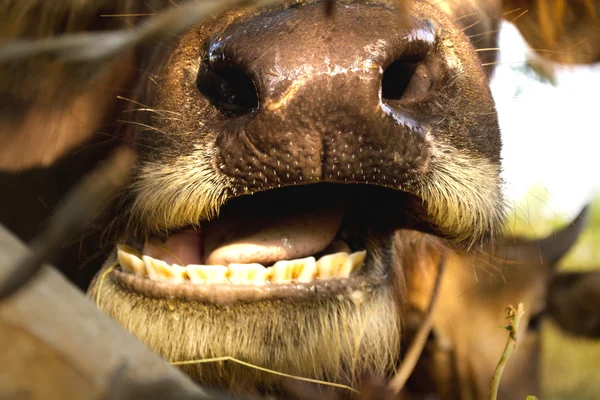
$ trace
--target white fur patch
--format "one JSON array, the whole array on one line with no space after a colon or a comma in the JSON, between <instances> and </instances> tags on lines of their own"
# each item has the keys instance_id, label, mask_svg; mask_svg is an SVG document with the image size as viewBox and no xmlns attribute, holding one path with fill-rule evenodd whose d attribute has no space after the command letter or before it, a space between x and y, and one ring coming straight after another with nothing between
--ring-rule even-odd
<instances>
[{"instance_id":1,"label":"white fur patch","mask_svg":"<svg viewBox=\"0 0 600 400\"><path fill-rule=\"evenodd\" d=\"M197 147L192 155L181 157L173 164L165 164L150 162L141 166L137 174L137 179L132 188L135 199L131 207L130 225L141 226L152 231L159 231L168 228L190 225L197 225L199 221L214 218L227 198L226 193L230 178L216 171L211 164L217 150L211 144L204 147Z\"/></svg>"},{"instance_id":2,"label":"white fur patch","mask_svg":"<svg viewBox=\"0 0 600 400\"><path fill-rule=\"evenodd\" d=\"M442 230L458 241L466 241L469 246L490 235L501 231L505 208L501 190L500 167L485 158L472 156L458 151L450 146L437 143L431 149L430 169L419 186L416 194L423 199L426 204L429 216Z\"/></svg>"}]
</instances>

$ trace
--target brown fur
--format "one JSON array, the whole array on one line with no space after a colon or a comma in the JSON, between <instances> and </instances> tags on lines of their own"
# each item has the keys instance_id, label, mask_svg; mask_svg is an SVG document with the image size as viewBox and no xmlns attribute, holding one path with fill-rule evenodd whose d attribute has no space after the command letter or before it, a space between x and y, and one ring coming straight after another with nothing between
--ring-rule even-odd
<instances>
[{"instance_id":1,"label":"brown fur","mask_svg":"<svg viewBox=\"0 0 600 400\"><path fill-rule=\"evenodd\" d=\"M229 14L205 25L202 30L192 31L175 43L163 69L158 71L158 85L147 83L150 88L147 95L155 101L150 108L158 110L143 120L144 127L138 131L140 153L143 159L138 169L137 177L128 194L126 203L119 212L119 219L129 218L127 230L145 235L163 232L170 227L192 225L216 215L226 199L257 191L293 184L337 180L333 175L322 177L306 171L288 170L290 166L286 157L289 152L306 153L312 142L295 144L292 149L279 149L277 136L272 132L272 138L253 139L256 143L218 143L217 139L229 140L220 117L207 107L206 101L195 89L183 84L196 75L202 47L208 33L220 30L257 12L251 9L245 13ZM385 180L369 176L336 178L341 182L374 183L413 193L424 200L433 223L454 240L468 246L490 237L500 228L504 207L500 190L497 121L487 83L478 61L462 34L449 30L440 40L452 41L455 45L448 56L456 60L457 71L474 71L466 80L461 72L448 86L450 92L431 102L431 110L415 110L415 113L430 113L444 119L427 133L426 141L431 155L424 176L415 175L411 186L396 179L392 160L383 159ZM434 7L419 3L413 11L418 15L432 13L440 25L452 23ZM445 104L460 117L445 118L445 110L439 104ZM339 164L347 163L358 171L360 167L343 158ZM197 130L198 119L206 121L205 128ZM263 165L250 165L250 159L258 159ZM308 154L307 158L315 160L320 156ZM357 152L358 148L349 147L348 153ZM362 165L377 155L360 161Z\"/></svg>"},{"instance_id":2,"label":"brown fur","mask_svg":"<svg viewBox=\"0 0 600 400\"><path fill-rule=\"evenodd\" d=\"M434 317L433 339L430 340L409 384L409 389L417 393L435 393L446 399L478 399L487 397L490 381L506 342L506 331L500 328L504 320L504 311L507 305L524 302L527 312L520 326L518 348L510 362L502 382L501 393L520 398L524 395L539 394L539 358L540 344L539 332L527 332L528 319L539 312L543 306L545 275L534 269L525 273L532 276L514 276L527 269L517 265L507 265L505 271L500 274L483 270L471 255L454 255L449 258L440 297L440 301ZM428 290L412 293L411 297L420 294L411 301L417 309L421 310L423 301L428 297ZM428 276L420 275L415 279L429 282Z\"/></svg>"},{"instance_id":3,"label":"brown fur","mask_svg":"<svg viewBox=\"0 0 600 400\"><path fill-rule=\"evenodd\" d=\"M504 12L510 12L509 21L513 21L520 31L527 42L540 56L553 61L562 63L581 64L594 63L600 61L600 2L596 0L506 0L503 4Z\"/></svg>"},{"instance_id":4,"label":"brown fur","mask_svg":"<svg viewBox=\"0 0 600 400\"><path fill-rule=\"evenodd\" d=\"M256 365L299 376L356 386L366 373L389 377L400 358L401 317L406 299L404 278L419 263L437 263L442 243L431 237L406 230L397 238L389 256L383 247L373 269L389 270L388 282L381 286L367 286L348 297L331 298L319 297L303 302L278 300L235 304L225 307L194 301L151 298L123 289L110 273L102 282L100 274L89 290L100 307L168 360L178 361L230 356ZM300 158L301 166L292 170L285 157L286 151L303 154L309 151L312 143L298 135L290 150L281 149L280 133L269 125L256 133L250 146L243 142L228 144L228 120L223 120L189 82L196 76L204 42L212 32L221 32L234 22L241 23L265 11L250 9L240 13L230 13L183 36L173 44L163 67L157 70L158 86L149 82L149 97L139 101L155 111L141 121L144 127L138 133L140 160L135 180L121 205L118 220L129 220L123 235L161 233L170 228L194 224L216 215L224 202L245 192L273 189L282 184L315 183L321 180L310 173L310 157ZM440 42L451 41L456 47L441 49L455 74L440 87L449 89L437 99L458 114L433 126L421 141L402 155L402 147L392 166L415 161L414 184L407 184L395 167L367 165L373 154L364 159L365 173L350 158L343 160L359 178L353 179L357 183L367 183L372 174L375 183L409 191L422 197L432 222L457 244L472 245L493 234L499 228L503 207L500 192L497 122L485 76L464 35L455 29L439 32ZM277 390L282 386L281 378L232 364L203 364L183 367L194 378L207 384L248 389ZM307 80L273 115L289 112L288 129L303 130L302 119L297 122L294 107L311 107L317 95L326 105L347 101L335 93L331 99ZM418 16L426 15L441 24L451 24L446 16L427 4L419 4L411 11ZM261 177L262 171L253 162L254 157L274 169L278 178ZM243 47L262 54L262 60L269 58L257 42ZM290 53L285 59L292 63L301 58L290 44ZM366 124L365 137L376 137L376 128ZM352 143L333 138L332 146ZM328 130L320 133L317 119L313 132L328 135ZM430 151L430 158L410 158ZM380 114L366 116L379 124ZM336 182L335 178L323 172L324 180ZM345 154L359 154L359 148L353 147ZM325 76L334 86L339 78ZM349 120L344 127L365 122ZM433 115L443 110L436 103ZM249 172L236 175L236 167ZM344 17L340 10L336 15L336 21ZM252 69L262 71L262 64Z\"/></svg>"},{"instance_id":5,"label":"brown fur","mask_svg":"<svg viewBox=\"0 0 600 400\"><path fill-rule=\"evenodd\" d=\"M275 300L216 307L212 304L174 299L148 298L141 294L124 291L111 275L98 275L89 294L105 312L133 333L152 349L170 361L187 361L229 356L262 367L288 374L358 387L360 379L368 375L387 376L392 372L399 358L401 327L400 315L404 314L406 297L401 294L406 290L402 266L406 266L408 276L430 270L430 265L437 265L441 252L446 249L437 238L408 231L396 235L392 257L395 267L393 276L385 286L356 292L351 297L302 301ZM181 367L198 382L241 390L253 389L259 383L261 388L280 387L282 383L280 377L232 363L219 362Z\"/></svg>"},{"instance_id":6,"label":"brown fur","mask_svg":"<svg viewBox=\"0 0 600 400\"><path fill-rule=\"evenodd\" d=\"M422 233L403 231L396 236L388 285L362 290L347 298L319 298L302 303L281 300L234 304L225 308L205 303L173 299L158 299L127 291L108 274L99 293L99 279L91 286L90 293L99 298L99 306L153 349L172 361L229 356L280 372L356 386L365 372L389 377L399 359L401 326L405 304L428 304L427 276L432 277L444 244ZM216 114L194 87L187 84L198 72L198 62L203 56L201 48L212 32L227 32L228 27L260 16L263 11L251 9L229 14L190 32L171 44L170 53L160 56L165 66L156 70L157 82L141 101L155 111L143 120L138 136L141 159L136 179L122 204L119 220L129 219L123 234L156 234L214 217L226 201L244 194L273 189L280 186L321 181L311 162L312 141L296 136L288 149L279 132L267 125L258 132L248 131L236 142L231 141L227 120ZM425 113L430 119L443 108L445 117L428 132L423 143L428 158L411 171L412 184L396 183L395 169L384 170L386 178L377 177L379 169L374 167L372 177L353 178L351 182L377 184L403 190L421 197L429 219L455 246L480 244L483 238L492 238L500 228L504 206L500 191L499 141L495 114L480 62L461 32L456 28L438 33L441 43L452 42L444 55L454 74L439 85L448 90L422 108L413 111L416 118ZM490 308L502 314L507 299L500 295L489 298L492 304L465 315L460 312L475 301L487 301L464 296L457 302L443 302L436 315L436 331L454 344L459 391L463 397L479 396L486 391L478 374L484 374L498 355L486 347L474 351L468 344L478 333L469 330L464 334L454 328L455 323L490 326L498 317ZM231 364L203 364L183 367L194 379L207 384L245 389L280 390L282 378ZM285 115L287 129L296 129L296 103L302 111L319 101L328 106L327 93L311 92L310 80L298 80L286 89L276 88L287 96L277 109L269 109L270 115ZM471 289L472 272L458 256L450 258L448 275L455 277L442 290L442 298L452 298ZM248 68L259 72L269 60L269 48L242 36L239 47L263 55ZM453 23L435 8L420 3L411 11L445 25ZM285 155L296 154L298 168L292 169ZM423 160L408 153L403 156L407 162ZM292 51L285 59L293 62L300 56ZM502 330L489 332L489 337L503 337ZM346 99L336 93L336 102L345 104ZM357 155L360 149L351 147L349 151ZM342 154L342 161L355 168ZM303 95L312 100L305 106ZM459 315L469 316L461 322ZM313 130L318 132L318 119ZM335 88L335 80L327 83ZM301 49L304 43L294 42Z\"/></svg>"},{"instance_id":7,"label":"brown fur","mask_svg":"<svg viewBox=\"0 0 600 400\"><path fill-rule=\"evenodd\" d=\"M173 299L151 299L139 294L126 292L108 275L98 293L99 284L92 287L91 297L99 297L98 306L141 339L144 343L170 361L185 361L230 356L258 366L297 376L356 386L359 379L367 373L385 377L390 373L399 357L400 323L400 311L394 298L394 283L373 290L357 292L354 297L303 301L272 300L255 303L239 303L229 306L219 307L209 304ZM211 363L183 367L186 372L199 382L239 389L253 389L258 383L265 389L282 385L280 377L235 364Z\"/></svg>"},{"instance_id":8,"label":"brown fur","mask_svg":"<svg viewBox=\"0 0 600 400\"><path fill-rule=\"evenodd\" d=\"M500 190L500 143L495 111L478 55L486 62L493 62L495 52L475 53L472 47L495 48L499 3L495 1L410 2L410 13L427 17L445 28L437 31L449 69L440 85L444 92L428 102L403 104L411 116L433 122L421 143L418 138L406 154L389 154L399 138L376 136L385 130L371 132L381 152L367 155L360 165L343 159L360 177L355 183L372 183L405 191L420 197L431 223L449 240L445 242L422 233L405 230L398 233L389 254L382 250L376 260L391 259L388 283L345 298L321 299L303 303L280 300L223 307L197 302L153 298L126 291L110 276L99 275L89 291L100 307L170 361L229 355L279 371L356 386L363 373L390 375L399 360L402 324L407 319L406 306L427 304L429 279L444 247L474 246L499 231L504 206ZM136 121L137 142L141 160L135 181L119 202L116 228L119 238L139 234L143 236L214 217L226 201L239 195L299 183L314 183L320 180L307 160L303 168L275 171L270 181L263 168L309 149L312 137L286 148L279 129L259 130L253 142L217 141L229 132L219 115L189 81L196 76L205 40L233 23L260 15L264 10L247 9L230 12L179 38L168 38L156 48L158 55L147 65L148 52L135 61L145 69L135 72L135 80L146 86L147 93L136 98L151 116ZM18 113L0 119L0 128L16 129L20 138L27 134L18 116L25 116L29 125L36 121L26 113L40 114L57 93L65 98L57 104L57 122L49 121L49 126L61 126L61 118L78 109L77 94L91 92L85 78L70 76L64 65L39 64L37 59L24 65L9 66L0 87L3 104L14 104ZM459 276L444 289L446 298L460 298L438 311L438 333L443 341L455 340L460 393L481 392L481 380L465 378L474 370L486 371L491 356L482 350L470 353L467 345L455 337L455 325L489 324L497 318L488 312L466 314L462 311L475 301L489 301L494 309L507 299L491 294L473 279L473 270L465 267L464 256L454 256L447 275ZM46 36L93 27L99 12L114 13L138 10L128 2L42 2L15 1L3 3L5 37ZM113 104L110 93L105 103L86 102L80 119L91 121L49 139L57 146L52 155L38 155L21 165L12 159L7 167L20 168L50 163L93 131ZM238 388L279 386L280 378L228 364L210 364L184 368L199 381ZM364 120L343 120L336 143L353 144L347 132L359 123L371 127L362 86L352 87L333 96L347 107L345 116L366 116ZM321 83L302 94L307 85L298 80L274 112L286 112L286 104L295 104L302 112L318 99L331 106ZM330 122L312 108L302 124L314 123L312 131ZM98 83L98 87L123 86L127 74L116 74L114 81ZM128 23L125 17L105 24L104 29ZM411 177L400 184L402 161L410 163L403 173ZM101 113L92 120L89 109L98 104ZM133 65L123 61L115 67L128 72ZM311 54L307 52L286 57L293 61ZM356 144L347 155L359 153L364 146ZM31 131L38 137L43 128L38 123ZM348 182L330 172L326 179ZM369 164L370 174L362 173L362 163ZM21 140L17 151L34 139ZM285 116L292 120L298 117L294 110ZM481 293L483 298L459 295ZM80 128L83 138L72 138ZM158 10L167 2L155 1ZM257 49L261 42L243 48ZM470 330L460 338L477 334ZM273 46L265 45L263 56ZM447 352L439 357L449 362ZM469 353L476 358L470 365ZM382 8L394 6L391 0Z\"/></svg>"},{"instance_id":9,"label":"brown fur","mask_svg":"<svg viewBox=\"0 0 600 400\"><path fill-rule=\"evenodd\" d=\"M47 166L91 137L114 112L116 95L127 87L133 68L132 54L125 54L117 62L97 63L87 66L71 66L42 57L32 57L23 61L0 65L0 156L0 170L16 171L37 166ZM21 1L9 0L0 5L0 40L43 38L90 29L103 30L122 28L128 25L129 19L101 17L102 14L121 14L131 11L130 1L99 1L89 0L81 1L61 0L49 2L42 0Z\"/></svg>"},{"instance_id":10,"label":"brown fur","mask_svg":"<svg viewBox=\"0 0 600 400\"><path fill-rule=\"evenodd\" d=\"M453 253L449 256L442 285L439 304L435 314L433 332L407 389L410 399L427 397L427 393L434 393L444 399L475 399L486 398L489 392L491 378L506 343L507 331L501 328L504 322L506 306L523 302L526 311L519 326L517 346L507 365L501 381L499 396L510 398L524 398L529 395L541 395L541 339L540 326L542 315L557 320L563 318L563 310L576 310L587 302L580 300L579 293L590 297L590 291L565 287L559 293L563 304L560 312L552 309L553 300L547 301L548 296L552 299L559 298L552 291L569 279L567 274L556 274L556 264L573 246L586 224L585 211L573 223L545 238L530 241L522 238L503 237L494 253ZM431 270L433 264L429 264L429 270L424 268L412 276L409 283L409 303L414 316L409 325L408 340L419 322L424 311L431 291L435 272ZM572 333L598 319L598 311L581 314L571 313L571 322L565 328ZM582 278L592 282L594 277L590 275Z\"/></svg>"}]
</instances>

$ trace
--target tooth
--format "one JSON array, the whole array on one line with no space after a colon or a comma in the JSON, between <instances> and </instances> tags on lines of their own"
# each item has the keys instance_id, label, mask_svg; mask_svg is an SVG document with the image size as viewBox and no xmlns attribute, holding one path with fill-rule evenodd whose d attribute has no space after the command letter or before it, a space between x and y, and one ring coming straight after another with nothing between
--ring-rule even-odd
<instances>
[{"instance_id":1,"label":"tooth","mask_svg":"<svg viewBox=\"0 0 600 400\"><path fill-rule=\"evenodd\" d=\"M174 283L182 283L185 279L185 267L183 267L176 265L171 266L162 260L157 260L148 256L143 256L142 258L146 267L147 272L150 279L160 281L166 281Z\"/></svg>"},{"instance_id":2,"label":"tooth","mask_svg":"<svg viewBox=\"0 0 600 400\"><path fill-rule=\"evenodd\" d=\"M249 275L250 283L255 284L264 284L267 280L267 275L268 273L266 268L260 264L253 264L254 266L251 270Z\"/></svg>"},{"instance_id":3,"label":"tooth","mask_svg":"<svg viewBox=\"0 0 600 400\"><path fill-rule=\"evenodd\" d=\"M352 270L352 262L349 255L343 252L323 256L318 260L316 264L319 278L344 277L348 277Z\"/></svg>"},{"instance_id":4,"label":"tooth","mask_svg":"<svg viewBox=\"0 0 600 400\"><path fill-rule=\"evenodd\" d=\"M340 267L337 272L337 276L340 277L344 278L348 278L352 272L352 261L349 257L346 262L342 265Z\"/></svg>"},{"instance_id":5,"label":"tooth","mask_svg":"<svg viewBox=\"0 0 600 400\"><path fill-rule=\"evenodd\" d=\"M149 278L153 280L164 280L165 276L168 275L167 269L169 265L166 262L152 258L152 257L144 255L142 258L144 262Z\"/></svg>"},{"instance_id":6,"label":"tooth","mask_svg":"<svg viewBox=\"0 0 600 400\"><path fill-rule=\"evenodd\" d=\"M119 263L124 271L136 274L136 275L145 276L146 274L146 268L142 260L136 256L118 247L117 255Z\"/></svg>"},{"instance_id":7,"label":"tooth","mask_svg":"<svg viewBox=\"0 0 600 400\"><path fill-rule=\"evenodd\" d=\"M199 284L226 283L227 281L227 276L229 271L227 267L222 265L187 265L187 272L190 279L192 283Z\"/></svg>"},{"instance_id":8,"label":"tooth","mask_svg":"<svg viewBox=\"0 0 600 400\"><path fill-rule=\"evenodd\" d=\"M352 272L353 268L353 264L352 260L349 255L346 254L348 253L342 253L347 255L347 257L345 261L340 265L339 266L337 272L337 276L345 278L349 277ZM340 255L340 260L343 259Z\"/></svg>"},{"instance_id":9,"label":"tooth","mask_svg":"<svg viewBox=\"0 0 600 400\"><path fill-rule=\"evenodd\" d=\"M359 270L362 266L366 257L367 252L365 250L356 252L350 254L350 258L352 261L352 272L355 272Z\"/></svg>"},{"instance_id":10,"label":"tooth","mask_svg":"<svg viewBox=\"0 0 600 400\"><path fill-rule=\"evenodd\" d=\"M268 276L273 283L288 283L293 281L302 282L309 282L313 280L316 274L316 262L314 257L308 257L303 259L289 260L282 260L277 262L272 266L267 269L268 273Z\"/></svg>"},{"instance_id":11,"label":"tooth","mask_svg":"<svg viewBox=\"0 0 600 400\"><path fill-rule=\"evenodd\" d=\"M267 269L260 264L256 263L250 264L229 264L228 268L229 270L229 279L232 284L264 284L267 278Z\"/></svg>"},{"instance_id":12,"label":"tooth","mask_svg":"<svg viewBox=\"0 0 600 400\"><path fill-rule=\"evenodd\" d=\"M172 274L169 280L173 283L181 283L187 280L188 278L187 272L187 268L186 267L175 264L174 264L170 266L170 270Z\"/></svg>"},{"instance_id":13,"label":"tooth","mask_svg":"<svg viewBox=\"0 0 600 400\"><path fill-rule=\"evenodd\" d=\"M293 277L293 265L291 261L282 260L277 262L272 266L268 268L269 272L269 277L273 283L288 283L292 281Z\"/></svg>"},{"instance_id":14,"label":"tooth","mask_svg":"<svg viewBox=\"0 0 600 400\"><path fill-rule=\"evenodd\" d=\"M313 281L316 275L317 269L316 265L316 261L314 257L309 257L304 259L290 261L295 264L293 269L295 280L299 282L309 282Z\"/></svg>"}]
</instances>

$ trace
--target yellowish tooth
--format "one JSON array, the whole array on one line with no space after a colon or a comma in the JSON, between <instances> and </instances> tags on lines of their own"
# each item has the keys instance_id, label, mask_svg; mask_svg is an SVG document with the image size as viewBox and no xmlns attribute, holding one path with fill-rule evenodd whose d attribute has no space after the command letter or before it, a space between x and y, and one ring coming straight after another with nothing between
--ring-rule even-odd
<instances>
[{"instance_id":1,"label":"yellowish tooth","mask_svg":"<svg viewBox=\"0 0 600 400\"><path fill-rule=\"evenodd\" d=\"M232 284L247 284L249 272L249 267L248 269L249 264L229 264L228 268L229 270L229 279Z\"/></svg>"},{"instance_id":2,"label":"yellowish tooth","mask_svg":"<svg viewBox=\"0 0 600 400\"><path fill-rule=\"evenodd\" d=\"M119 263L124 271L136 274L142 276L146 276L146 268L144 263L141 259L134 255L118 247L117 255Z\"/></svg>"},{"instance_id":3,"label":"yellowish tooth","mask_svg":"<svg viewBox=\"0 0 600 400\"><path fill-rule=\"evenodd\" d=\"M316 263L318 277L322 279L337 277L345 277L349 276L352 270L352 262L348 254L343 252L322 256Z\"/></svg>"},{"instance_id":4,"label":"yellowish tooth","mask_svg":"<svg viewBox=\"0 0 600 400\"><path fill-rule=\"evenodd\" d=\"M232 284L264 284L267 278L267 269L260 264L256 263L250 264L229 264L229 279Z\"/></svg>"},{"instance_id":5,"label":"yellowish tooth","mask_svg":"<svg viewBox=\"0 0 600 400\"><path fill-rule=\"evenodd\" d=\"M170 279L169 278L170 282L175 283L181 283L187 280L188 280L187 268L176 264L172 264L170 268L172 275Z\"/></svg>"},{"instance_id":6,"label":"yellowish tooth","mask_svg":"<svg viewBox=\"0 0 600 400\"><path fill-rule=\"evenodd\" d=\"M142 258L144 262L149 278L153 280L164 280L165 276L168 275L167 268L168 270L168 265L165 261L157 260L149 256L144 255Z\"/></svg>"},{"instance_id":7,"label":"yellowish tooth","mask_svg":"<svg viewBox=\"0 0 600 400\"><path fill-rule=\"evenodd\" d=\"M361 269L362 266L366 257L367 252L365 250L356 252L350 254L350 258L352 261L352 272L355 272Z\"/></svg>"},{"instance_id":8,"label":"yellowish tooth","mask_svg":"<svg viewBox=\"0 0 600 400\"><path fill-rule=\"evenodd\" d=\"M228 278L229 270L226 266L220 265L192 265L187 265L187 272L191 282L195 284L203 284L224 283L228 283Z\"/></svg>"},{"instance_id":9,"label":"yellowish tooth","mask_svg":"<svg viewBox=\"0 0 600 400\"><path fill-rule=\"evenodd\" d=\"M160 281L167 281L173 283L182 283L185 279L185 268L177 265L172 266L161 260L158 260L148 256L143 256L142 258L146 267L147 272L150 279Z\"/></svg>"},{"instance_id":10,"label":"yellowish tooth","mask_svg":"<svg viewBox=\"0 0 600 400\"><path fill-rule=\"evenodd\" d=\"M260 264L253 264L254 266L250 272L249 277L250 282L253 284L263 284L267 281L268 277L268 273L267 268L266 268Z\"/></svg>"},{"instance_id":11,"label":"yellowish tooth","mask_svg":"<svg viewBox=\"0 0 600 400\"><path fill-rule=\"evenodd\" d=\"M299 282L309 282L313 281L317 273L316 261L314 257L310 257L303 259L290 261L294 263L293 274L294 279Z\"/></svg>"},{"instance_id":12,"label":"yellowish tooth","mask_svg":"<svg viewBox=\"0 0 600 400\"><path fill-rule=\"evenodd\" d=\"M268 275L270 279L273 283L288 283L292 281L293 277L293 265L291 261L282 260L277 262L272 266L268 268Z\"/></svg>"},{"instance_id":13,"label":"yellowish tooth","mask_svg":"<svg viewBox=\"0 0 600 400\"><path fill-rule=\"evenodd\" d=\"M348 257L345 262L339 266L336 275L338 277L344 278L348 278L351 274L353 270L353 265L352 260L348 255Z\"/></svg>"}]
</instances>

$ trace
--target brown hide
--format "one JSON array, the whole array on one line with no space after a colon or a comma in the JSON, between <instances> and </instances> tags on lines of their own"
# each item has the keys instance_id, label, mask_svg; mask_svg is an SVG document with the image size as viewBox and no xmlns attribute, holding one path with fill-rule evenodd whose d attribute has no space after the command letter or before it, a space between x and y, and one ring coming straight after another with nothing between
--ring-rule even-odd
<instances>
[{"instance_id":1,"label":"brown hide","mask_svg":"<svg viewBox=\"0 0 600 400\"><path fill-rule=\"evenodd\" d=\"M0 201L0 220L23 240L30 240L41 228L70 186L106 155L106 148L111 147L121 133L117 121L120 110L138 106L116 98L117 93L129 98L134 96L127 88L134 86L140 78L139 71L130 76L132 63L128 57L122 57L112 64L97 63L92 68L86 67L82 78L78 69L59 62L39 62L38 58L25 62L0 66L0 171L0 186L9 188L9 194ZM173 5L167 1L157 0L143 3L110 0L73 2L69 0L54 1L51 7L45 8L48 2L42 0L26 2L16 0L5 2L0 9L0 37L4 39L45 37L88 29L99 30L126 27L142 21L146 17L100 17L100 15L113 15L134 13L149 14ZM473 44L482 48L495 48L497 43L496 32L501 15L499 0L447 0L438 4L465 26ZM95 250L82 251L74 241L56 261L84 289L94 272L81 272L77 266L99 253ZM496 51L483 51L479 53L483 63L494 63ZM508 2L504 3L506 10L517 7L534 7L534 2ZM522 29L533 29L540 24L535 21L518 27ZM97 247L97 236L89 244L81 247ZM583 19L593 26L593 14ZM508 20L512 20L517 12L505 14ZM143 54L135 63L147 61ZM565 2L557 2L555 16L561 9L557 7ZM579 5L577 9L580 13L586 9ZM491 75L493 65L485 69ZM21 174L22 169L31 169ZM95 132L96 138L89 140ZM48 168L37 168L52 165Z\"/></svg>"},{"instance_id":2,"label":"brown hide","mask_svg":"<svg viewBox=\"0 0 600 400\"><path fill-rule=\"evenodd\" d=\"M574 221L548 237L537 240L507 237L500 241L495 255L471 253L454 254L449 257L442 285L439 304L435 312L434 327L420 361L409 383L408 392L419 397L431 392L443 399L485 399L489 391L491 378L507 341L507 331L503 329L506 307L523 302L526 312L521 321L517 347L506 366L500 386L499 397L509 399L524 399L527 395L540 395L540 368L541 354L540 319L545 315L556 320L567 332L596 337L600 312L596 299L600 290L597 272L575 277L570 274L556 273L555 266L574 244L586 224L589 211L587 206ZM418 283L413 284L411 294L413 309L422 310L427 304L432 282L431 273L424 273L414 278Z\"/></svg>"},{"instance_id":3,"label":"brown hide","mask_svg":"<svg viewBox=\"0 0 600 400\"><path fill-rule=\"evenodd\" d=\"M0 80L0 99L4 108L0 113L0 170L17 171L38 166L48 166L86 140L101 127L104 119L116 105L115 95L124 88L132 77L133 61L123 56L113 64L94 66L81 76L69 72L69 68L60 63L32 59L26 63L3 65L0 72L5 77ZM447 0L438 4L452 15L463 20L467 33L477 47L492 49L479 54L484 64L492 64L496 61L497 33L503 10L507 20L515 23L531 46L548 59L559 62L590 63L598 61L600 52L599 36L599 2L592 0L562 1L535 0ZM106 30L130 26L136 21L128 15L156 12L170 5L167 1L157 0L141 5L133 1L117 1L113 0L73 2L69 0L54 1L52 8L45 8L43 0L28 1L12 0L3 3L0 9L0 39L43 37L85 30ZM486 68L490 76L493 68Z\"/></svg>"},{"instance_id":4,"label":"brown hide","mask_svg":"<svg viewBox=\"0 0 600 400\"><path fill-rule=\"evenodd\" d=\"M43 57L31 57L25 60L0 64L0 171L18 171L35 167L49 167L65 154L70 154L74 148L89 140L99 130L110 137L115 135L116 95L124 95L132 77L133 59L131 54L125 53L117 61L99 63L85 67L78 67ZM69 0L54 1L49 8L44 0L21 1L4 1L0 7L0 40L45 38L66 33L74 33L88 30L101 31L123 28L132 22L126 18L104 18L102 14L124 14L130 9L129 2L110 0L73 2Z\"/></svg>"},{"instance_id":5,"label":"brown hide","mask_svg":"<svg viewBox=\"0 0 600 400\"><path fill-rule=\"evenodd\" d=\"M502 273L491 273L481 268L470 255L453 255L448 259L444 281L442 285L439 304L435 312L433 331L408 386L408 391L419 398L427 393L436 393L443 399L479 399L487 396L490 380L506 343L507 332L501 328L507 305L522 301L528 309L521 326L518 348L512 356L503 376L500 393L505 391L515 398L522 398L526 395L536 393L539 383L537 360L539 356L539 341L536 332L531 335L527 331L527 319L541 306L535 292L543 289L543 279L533 285L535 290L528 290L530 285L519 285L520 277L516 265L508 266ZM420 293L417 304L421 307L427 296ZM513 381L522 379L526 375L526 385L515 385ZM489 259L482 262L487 264Z\"/></svg>"},{"instance_id":6,"label":"brown hide","mask_svg":"<svg viewBox=\"0 0 600 400\"><path fill-rule=\"evenodd\" d=\"M559 63L582 64L594 63L600 61L600 1L596 0L504 0L503 7L507 20L514 23L530 46L540 55L545 58Z\"/></svg>"},{"instance_id":7,"label":"brown hide","mask_svg":"<svg viewBox=\"0 0 600 400\"><path fill-rule=\"evenodd\" d=\"M103 73L88 80L65 73L60 65L37 64L35 60L23 70L21 65L1 70L0 97L4 112L0 116L0 169L11 171L52 164L62 155L67 154L78 144L83 143L99 130L113 137L116 131L114 122L122 105L115 100L117 95L140 79L141 72L134 70L134 61L127 55L117 61L103 66ZM480 379L467 379L468 375L488 374L492 360L497 360L506 336L505 332L497 327L503 316L503 309L506 304L524 300L529 311L543 309L534 292L518 296L513 295L526 290L517 284L511 293L493 290L501 283L521 279L518 272L509 265L503 273L489 274L478 267L481 257L475 261L468 255L458 255L450 257L447 275L458 277L445 284L442 290L445 301L436 314L437 323L433 335L442 351L425 352L424 363L429 355L437 360L428 366L448 376L436 376L441 386L446 385L445 393L456 392L457 384L466 399L487 389ZM1 221L10 220L12 226L34 233L43 217L30 219L26 224L34 224L23 228L29 210L24 210L23 203L14 200L19 196L7 196L12 198L2 208L5 214ZM468 27L467 35L483 35L478 47L494 47L496 36L488 34L498 27L498 19L490 21L484 20L479 27ZM519 357L527 357L515 354L511 363L524 368L532 367L532 371L522 371L517 367L510 367L505 376L505 382L525 376L535 376L529 383L536 385L536 363L520 362ZM23 196L36 203L39 193L38 181L42 181L52 192L53 176L37 179ZM46 354L44 365L61 366L51 370L61 372L64 365L55 355L49 355L43 352L35 354L41 357ZM62 377L44 377L59 382L70 381L74 388L79 388L77 377L69 375L74 371L66 369ZM107 7L101 11L93 9L92 14L125 12L131 9L107 3ZM535 338L530 341L526 333L519 349L531 348L530 355L538 351ZM489 15L488 10L499 10L490 2L480 2L478 18ZM0 16L0 22L11 21L22 22L15 18L14 8L8 8L6 14ZM32 344L41 348L43 344L19 333L23 348ZM455 327L493 327L489 331L483 328L459 334ZM69 17L69 21L79 20L84 30L87 12ZM541 44L552 49L561 49L572 43L560 41L556 44ZM29 353L16 349L7 365ZM33 76L37 78L30 81L29 92L20 92L20 85ZM479 54L485 62L494 62L493 52ZM469 11L459 12L455 9L451 13L457 18L468 16ZM9 182L19 182L23 175L8 175ZM61 193L53 193L50 209L57 203ZM426 305L428 297L424 295L414 303ZM16 332L8 327L3 334L10 338ZM483 258L483 264L494 263L496 259ZM13 370L12 378L21 375L21 370ZM73 181L81 173L75 166ZM4 37L22 36L23 32L17 32ZM555 38L555 34L544 29L548 36ZM423 285L427 285L428 277L422 276ZM87 388L83 382L80 389L82 394ZM499 312L490 314L486 310L491 308ZM42 371L35 370L39 377L43 380ZM54 32L42 31L40 37ZM44 74L57 68L56 74ZM57 384L57 391L65 389ZM511 390L511 395L522 393ZM583 60L596 60L591 56ZM439 365L451 365L447 369ZM526 33L524 26L518 26ZM72 88L68 83L76 83ZM38 88L45 88L38 93Z\"/></svg>"},{"instance_id":8,"label":"brown hide","mask_svg":"<svg viewBox=\"0 0 600 400\"><path fill-rule=\"evenodd\" d=\"M547 302L548 312L556 323L566 332L585 337L600 338L600 270L590 272L579 272L559 273L553 276L549 289Z\"/></svg>"}]
</instances>

